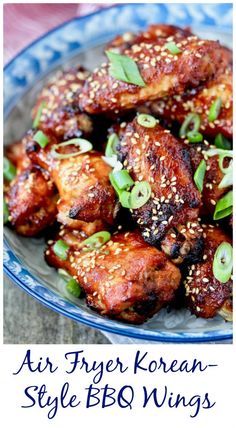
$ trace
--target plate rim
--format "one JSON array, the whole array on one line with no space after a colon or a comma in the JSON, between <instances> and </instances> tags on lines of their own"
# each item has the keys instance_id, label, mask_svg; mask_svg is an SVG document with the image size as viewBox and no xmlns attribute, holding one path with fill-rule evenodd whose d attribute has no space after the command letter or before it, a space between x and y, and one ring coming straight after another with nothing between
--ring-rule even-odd
<instances>
[{"instance_id":1,"label":"plate rim","mask_svg":"<svg viewBox=\"0 0 236 428\"><path fill-rule=\"evenodd\" d=\"M226 330L212 330L205 332L196 333L188 332L167 332L169 336L164 335L162 331L158 330L146 330L145 334L140 330L131 324L120 324L118 327L112 324L114 321L108 318L104 318L105 324L99 324L99 320L96 313L91 312L90 319L85 318L81 307L81 314L74 314L60 306L55 301L51 302L37 291L29 288L4 262L3 269L6 274L13 282L38 301L44 305L66 317L96 329L136 339L147 340L154 342L179 343L204 343L212 341L217 342L224 340L233 339L233 334L232 329ZM59 30L59 31L74 21L88 20L93 16L104 13L112 9L119 9L124 8L128 5L123 3L121 4L113 5L90 13L85 15L74 17L54 27L34 40L18 52L4 67L4 73L7 73L12 64L29 49L49 36ZM43 287L47 286L42 284L40 277L34 275L29 269L25 262L21 261L4 237L4 248L8 253L11 259L12 256L18 260L20 265L24 267L31 278L38 281ZM49 289L50 292L57 296L57 293ZM67 297L61 296L65 301ZM79 308L72 302L69 303ZM159 7L164 4L158 4ZM11 108L7 115L11 112ZM131 5L135 6L135 4L128 4Z\"/></svg>"}]
</instances>

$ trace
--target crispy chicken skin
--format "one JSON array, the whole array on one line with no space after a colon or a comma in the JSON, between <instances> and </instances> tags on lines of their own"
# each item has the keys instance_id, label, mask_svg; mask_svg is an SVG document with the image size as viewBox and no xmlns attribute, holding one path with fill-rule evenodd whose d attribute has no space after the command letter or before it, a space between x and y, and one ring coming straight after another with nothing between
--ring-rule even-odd
<instances>
[{"instance_id":1,"label":"crispy chicken skin","mask_svg":"<svg viewBox=\"0 0 236 428\"><path fill-rule=\"evenodd\" d=\"M116 208L117 204L114 190L109 181L109 174L112 168L104 162L100 153L94 151L64 159L58 159L52 156L52 146L57 143L54 137L48 135L50 142L43 150L34 140L34 132L30 131L26 136L26 150L33 163L37 164L46 169L49 173L58 190L60 198L57 203L58 214L57 219L59 222L72 228L80 228L82 222L90 223L97 222L91 226L99 229L103 228L103 223L109 224L113 224L116 213ZM75 152L79 149L74 146L65 146L61 153Z\"/></svg>"},{"instance_id":2,"label":"crispy chicken skin","mask_svg":"<svg viewBox=\"0 0 236 428\"><path fill-rule=\"evenodd\" d=\"M209 137L214 137L219 133L223 134L226 138L232 138L233 128L233 102L232 98L233 94L232 68L223 71L222 74L207 83L203 86L189 90L183 94L170 97L164 97L163 99L148 103L148 107L151 113L160 118L168 120L171 122L176 121L181 125L184 121L185 117L192 112L199 114L201 119L200 132ZM222 103L219 115L214 122L209 122L208 117L209 110L212 104L217 98L221 98Z\"/></svg>"},{"instance_id":3,"label":"crispy chicken skin","mask_svg":"<svg viewBox=\"0 0 236 428\"><path fill-rule=\"evenodd\" d=\"M10 215L9 219L12 225L19 234L26 236L34 236L38 234L47 227L51 225L55 221L57 212L55 190L55 188L47 172L32 165L19 173L11 183L7 198L8 207Z\"/></svg>"},{"instance_id":4,"label":"crispy chicken skin","mask_svg":"<svg viewBox=\"0 0 236 428\"><path fill-rule=\"evenodd\" d=\"M139 69L141 75L145 83L143 87L121 81L109 75L109 63L103 63L100 68L96 69L87 80L79 96L81 108L89 113L93 113L109 112L113 111L117 113L122 110L130 109L139 104L169 95L178 94L190 87L195 87L214 76L217 70L221 68L222 60L218 42L199 39L197 36L192 35L186 36L184 32L176 28L176 32L173 31L171 36L166 38L162 36L136 43L124 50L123 54L129 57L135 61ZM171 53L165 46L170 39L179 46L182 52L176 55Z\"/></svg>"},{"instance_id":5,"label":"crispy chicken skin","mask_svg":"<svg viewBox=\"0 0 236 428\"><path fill-rule=\"evenodd\" d=\"M170 262L162 252L144 242L138 231L116 234L99 251L83 252L80 248L81 237L65 230L62 239L69 244L68 257L66 261L59 259L53 251L53 244L49 245L45 255L48 263L57 268L63 268L73 276L80 284L86 295L87 304L93 309L106 316L136 324L142 323L173 299L181 277L179 269Z\"/></svg>"},{"instance_id":6,"label":"crispy chicken skin","mask_svg":"<svg viewBox=\"0 0 236 428\"><path fill-rule=\"evenodd\" d=\"M192 266L189 269L186 280L184 281L185 285L188 307L191 311L193 313L199 317L208 318L214 317L215 315L219 314L229 321L232 321L232 279L225 283L221 283L214 277L212 268L214 255L219 245L223 242L231 242L230 238L221 230L219 228L212 225L203 225L204 229L205 247L203 254L203 261Z\"/></svg>"},{"instance_id":7,"label":"crispy chicken skin","mask_svg":"<svg viewBox=\"0 0 236 428\"><path fill-rule=\"evenodd\" d=\"M223 195L227 193L230 189L229 187L220 188L218 187L220 183L224 176L223 172L219 169L219 157L218 155L210 157L206 157L209 145L206 141L205 144L190 144L186 145L189 152L194 172L199 165L202 159L205 159L207 169L205 173L203 189L202 194L202 204L200 210L200 216L213 215L215 210L215 206L217 202ZM227 158L224 167L228 166Z\"/></svg>"},{"instance_id":8,"label":"crispy chicken skin","mask_svg":"<svg viewBox=\"0 0 236 428\"><path fill-rule=\"evenodd\" d=\"M38 127L45 132L52 132L58 138L62 140L81 136L81 134L87 135L92 132L92 122L88 115L80 111L77 101L81 88L89 74L83 67L80 66L67 70L57 72L39 95L35 106L32 113L33 120L43 102L44 104Z\"/></svg>"},{"instance_id":9,"label":"crispy chicken skin","mask_svg":"<svg viewBox=\"0 0 236 428\"><path fill-rule=\"evenodd\" d=\"M132 210L132 215L141 229L144 239L152 245L158 245L168 232L181 244L173 248L169 247L170 240L163 242L163 250L176 260L180 257L186 257L189 251L194 251L195 246L199 252L200 238L198 219L201 200L200 194L193 182L189 154L184 145L158 124L152 128L147 128L138 124L137 117L128 126L118 149L121 162L128 171L134 181L148 181L152 191L151 198L141 208Z\"/></svg>"}]
</instances>

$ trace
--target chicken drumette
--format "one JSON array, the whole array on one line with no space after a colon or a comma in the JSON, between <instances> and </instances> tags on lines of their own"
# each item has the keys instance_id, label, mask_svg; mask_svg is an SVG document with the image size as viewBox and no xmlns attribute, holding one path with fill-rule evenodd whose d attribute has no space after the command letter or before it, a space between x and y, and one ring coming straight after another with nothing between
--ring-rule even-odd
<instances>
[{"instance_id":1,"label":"chicken drumette","mask_svg":"<svg viewBox=\"0 0 236 428\"><path fill-rule=\"evenodd\" d=\"M79 282L86 295L87 304L93 309L104 315L132 323L141 324L174 298L175 292L179 285L181 276L178 268L171 263L163 253L146 243L138 231L117 234L98 250L85 252L81 246L83 239L79 234L73 231L64 230L62 238L69 246L66 260L61 260L55 253L53 249L55 242L51 243L46 251L46 259L49 264L57 268L63 268Z\"/></svg>"},{"instance_id":2,"label":"chicken drumette","mask_svg":"<svg viewBox=\"0 0 236 428\"><path fill-rule=\"evenodd\" d=\"M167 95L178 94L190 87L195 87L214 76L217 70L222 67L223 61L219 43L201 39L184 30L173 27L163 26L158 30L158 25L153 33L150 29L150 38L142 34L129 45L127 49L119 48L122 54L131 59L137 66L141 77L144 83L134 84L119 80L111 76L111 71L109 63L102 64L101 67L94 71L87 80L79 96L81 108L90 113L113 112L117 113L148 101L163 97ZM171 41L179 50L178 54L172 53L167 44Z\"/></svg>"},{"instance_id":3,"label":"chicken drumette","mask_svg":"<svg viewBox=\"0 0 236 428\"><path fill-rule=\"evenodd\" d=\"M55 188L47 172L40 168L30 165L19 173L11 183L6 198L10 215L9 220L17 232L18 233L25 236L35 236L41 232L55 221L57 212Z\"/></svg>"},{"instance_id":4,"label":"chicken drumette","mask_svg":"<svg viewBox=\"0 0 236 428\"><path fill-rule=\"evenodd\" d=\"M140 181L148 181L151 187L151 198L140 208L132 210L132 215L141 229L144 239L152 245L159 245L176 263L180 263L184 260L197 260L201 249L201 234L202 230L198 222L201 197L193 181L190 159L186 146L172 136L169 131L164 129L158 124L151 128L140 125L136 117L126 128L125 132L118 148L119 152L119 158L135 182Z\"/></svg>"},{"instance_id":5,"label":"chicken drumette","mask_svg":"<svg viewBox=\"0 0 236 428\"><path fill-rule=\"evenodd\" d=\"M190 267L185 281L184 280L188 307L191 311L193 313L199 317L208 318L214 317L215 315L219 314L228 321L232 321L232 280L230 279L225 283L221 282L214 277L213 270L213 261L215 253L219 245L223 242L231 243L231 239L221 230L219 228L212 225L203 225L204 233L205 247L202 258L202 262L194 264Z\"/></svg>"}]
</instances>

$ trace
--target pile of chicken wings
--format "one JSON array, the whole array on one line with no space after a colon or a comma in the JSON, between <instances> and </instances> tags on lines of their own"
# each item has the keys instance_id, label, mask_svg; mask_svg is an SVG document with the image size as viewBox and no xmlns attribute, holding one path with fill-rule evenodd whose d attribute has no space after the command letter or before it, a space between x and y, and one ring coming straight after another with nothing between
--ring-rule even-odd
<instances>
[{"instance_id":1,"label":"pile of chicken wings","mask_svg":"<svg viewBox=\"0 0 236 428\"><path fill-rule=\"evenodd\" d=\"M39 95L32 111L32 128L26 132L22 139L6 147L5 157L15 169L14 178L5 180L4 194L9 226L24 237L47 236L45 259L50 266L65 271L80 287L88 305L102 315L129 323L141 324L165 306L185 307L198 317L209 318L218 314L228 321L232 320L232 278L231 271L226 275L228 251L231 247L232 211L229 201L232 183L230 179L232 131L232 52L218 42L201 39L187 29L166 25L151 25L147 30L137 34L127 33L117 37L105 47L103 63L92 72L79 66L57 72Z\"/></svg>"}]
</instances>

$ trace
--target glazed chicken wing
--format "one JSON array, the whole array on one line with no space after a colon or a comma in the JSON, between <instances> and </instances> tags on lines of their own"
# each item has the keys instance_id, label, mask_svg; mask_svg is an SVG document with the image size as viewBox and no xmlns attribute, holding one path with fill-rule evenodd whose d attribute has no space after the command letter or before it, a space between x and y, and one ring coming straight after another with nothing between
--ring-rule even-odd
<instances>
[{"instance_id":1,"label":"glazed chicken wing","mask_svg":"<svg viewBox=\"0 0 236 428\"><path fill-rule=\"evenodd\" d=\"M55 188L47 172L31 165L26 169L20 172L10 184L10 188L6 199L10 215L9 219L12 225L19 234L27 236L34 236L38 234L47 227L51 225L55 221L57 212L56 201Z\"/></svg>"},{"instance_id":2,"label":"glazed chicken wing","mask_svg":"<svg viewBox=\"0 0 236 428\"><path fill-rule=\"evenodd\" d=\"M218 42L203 40L193 35L188 35L182 30L176 28L174 32L171 28L171 36L168 37L158 36L152 39L135 43L123 51L123 55L127 56L136 63L140 74L144 82L144 86L140 86L119 80L111 76L110 71L109 63L103 63L100 68L96 69L87 80L79 96L81 108L89 113L113 112L117 113L148 101L163 97L167 95L178 94L190 87L195 87L214 76L216 72L221 66L223 61L221 57L220 46ZM171 41L181 50L178 54L171 53L166 44ZM168 34L168 25L166 31Z\"/></svg>"},{"instance_id":3,"label":"glazed chicken wing","mask_svg":"<svg viewBox=\"0 0 236 428\"><path fill-rule=\"evenodd\" d=\"M132 215L141 229L144 239L152 245L158 245L163 239L162 248L169 256L179 262L183 261L188 255L195 258L201 249L201 229L198 223L199 211L201 200L200 194L193 182L189 155L184 145L173 137L168 130L164 130L158 123L152 128L141 126L136 117L128 126L118 149L121 162L134 181L146 181L150 184L152 193L150 199L141 208L132 210Z\"/></svg>"},{"instance_id":4,"label":"glazed chicken wing","mask_svg":"<svg viewBox=\"0 0 236 428\"><path fill-rule=\"evenodd\" d=\"M58 190L60 198L57 203L57 207L58 211L57 220L61 223L75 229L81 227L81 222L92 223L97 222L88 226L92 231L103 228L104 223L109 224L113 224L117 209L117 204L114 190L109 181L109 174L112 168L104 162L100 153L93 151L63 159L59 159L53 156L52 150L57 141L52 137L48 136L50 142L43 150L34 139L34 132L30 131L26 137L27 153L33 162L45 168L49 173ZM61 154L73 154L78 151L77 147L70 145L61 148Z\"/></svg>"},{"instance_id":5,"label":"glazed chicken wing","mask_svg":"<svg viewBox=\"0 0 236 428\"><path fill-rule=\"evenodd\" d=\"M232 98L233 92L232 69L223 70L222 74L211 80L203 86L189 90L183 94L165 98L149 103L147 107L149 108L150 112L156 116L171 121L169 122L175 121L182 124L189 113L194 113L199 114L201 121L200 132L209 137L215 137L219 132L226 137L232 139L233 125L233 109ZM218 117L213 122L209 122L208 116L210 108L214 101L220 98L222 101L220 112Z\"/></svg>"},{"instance_id":6,"label":"glazed chicken wing","mask_svg":"<svg viewBox=\"0 0 236 428\"><path fill-rule=\"evenodd\" d=\"M75 137L80 137L82 134L87 135L92 132L92 122L88 115L82 112L79 107L77 101L81 88L89 74L83 67L77 66L79 67L57 72L39 95L35 106L32 112L33 120L41 109L41 116L39 113L39 119L38 128L46 132L51 132L59 139L64 140Z\"/></svg>"},{"instance_id":7,"label":"glazed chicken wing","mask_svg":"<svg viewBox=\"0 0 236 428\"><path fill-rule=\"evenodd\" d=\"M215 315L219 314L228 321L232 321L232 279L228 280L226 283L222 283L214 277L212 267L215 253L219 245L223 242L231 243L230 238L220 229L211 225L203 225L204 229L204 233L205 247L203 255L203 261L193 265L189 269L186 280L184 281L185 285L188 306L192 313L193 313L199 317L208 318L214 317Z\"/></svg>"},{"instance_id":8,"label":"glazed chicken wing","mask_svg":"<svg viewBox=\"0 0 236 428\"><path fill-rule=\"evenodd\" d=\"M70 245L66 262L60 259L53 252L53 244L50 244L46 252L46 259L49 264L57 268L63 268L73 276L80 284L86 295L87 305L104 315L132 323L139 324L145 321L165 305L172 300L179 285L181 276L179 269L170 262L162 252L144 242L138 231L116 234L112 239L102 246L100 250L85 252L80 247L82 238L72 232L65 231L62 239Z\"/></svg>"}]
</instances>

